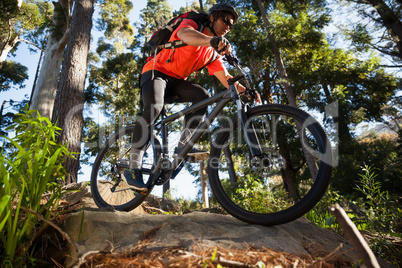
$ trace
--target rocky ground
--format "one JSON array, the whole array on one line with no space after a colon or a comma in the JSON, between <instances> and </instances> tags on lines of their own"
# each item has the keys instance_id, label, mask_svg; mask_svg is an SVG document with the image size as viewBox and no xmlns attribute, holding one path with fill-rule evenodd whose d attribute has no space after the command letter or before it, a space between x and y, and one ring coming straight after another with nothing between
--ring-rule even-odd
<instances>
[{"instance_id":1,"label":"rocky ground","mask_svg":"<svg viewBox=\"0 0 402 268\"><path fill-rule=\"evenodd\" d=\"M63 201L69 212L59 218L59 226L61 226L64 237L57 231L48 234L45 256L59 267L351 267L358 264L360 258L349 241L333 232L321 228L302 218L286 224L270 227L248 224L228 215L198 211L177 215L178 203L151 197L140 207L131 212L122 212L99 209L94 204L89 191L84 182L70 187L78 190L64 197ZM381 261L381 267L390 267L387 263Z\"/></svg>"}]
</instances>

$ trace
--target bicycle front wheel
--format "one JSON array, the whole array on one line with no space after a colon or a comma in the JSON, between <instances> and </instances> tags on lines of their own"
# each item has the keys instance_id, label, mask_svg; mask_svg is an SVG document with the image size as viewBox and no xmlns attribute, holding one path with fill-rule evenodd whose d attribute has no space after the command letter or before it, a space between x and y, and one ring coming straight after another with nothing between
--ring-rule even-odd
<instances>
[{"instance_id":1,"label":"bicycle front wheel","mask_svg":"<svg viewBox=\"0 0 402 268\"><path fill-rule=\"evenodd\" d=\"M139 193L129 188L121 178L121 174L129 167L129 163L131 148L132 134L134 129L132 125L122 129L111 136L99 153L94 163L91 175L91 190L93 198L98 207L102 208L106 207L110 207L116 210L129 211L137 207L143 202L147 195ZM142 170L144 182L147 183L157 159L160 159L160 145L157 139L153 138L146 147L143 159ZM150 193L152 189L147 192Z\"/></svg>"},{"instance_id":2,"label":"bicycle front wheel","mask_svg":"<svg viewBox=\"0 0 402 268\"><path fill-rule=\"evenodd\" d=\"M328 186L332 170L332 151L328 137L318 122L306 112L289 106L281 105L264 105L251 108L247 111L248 120L244 127L248 133L255 133L256 139L252 139L252 146L262 153L253 157L247 143L242 125L238 117L229 121L228 127L220 127L216 140L212 143L211 156L209 162L209 176L211 188L216 199L228 213L244 221L255 224L268 225L282 224L297 219L312 209L324 194Z\"/></svg>"}]
</instances>

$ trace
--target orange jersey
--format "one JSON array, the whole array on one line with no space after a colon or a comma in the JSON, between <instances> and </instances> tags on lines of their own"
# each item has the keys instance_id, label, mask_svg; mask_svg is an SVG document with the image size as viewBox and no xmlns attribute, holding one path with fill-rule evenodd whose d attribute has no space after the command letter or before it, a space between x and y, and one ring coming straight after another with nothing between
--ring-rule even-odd
<instances>
[{"instance_id":1,"label":"orange jersey","mask_svg":"<svg viewBox=\"0 0 402 268\"><path fill-rule=\"evenodd\" d=\"M214 50L212 47L200 46L192 46L188 45L186 46L174 49L164 49L153 58L145 64L142 73L149 71L154 69L172 77L180 79L187 79L188 76L207 65L208 70L210 75L213 75L214 73L225 69L220 55L215 61L208 64L212 59L214 55ZM198 26L193 20L185 19L180 24L178 28L171 35L169 42L179 40L177 33L181 28L193 28L197 30ZM206 34L208 30L204 29L203 33ZM171 61L167 63L169 57Z\"/></svg>"}]
</instances>

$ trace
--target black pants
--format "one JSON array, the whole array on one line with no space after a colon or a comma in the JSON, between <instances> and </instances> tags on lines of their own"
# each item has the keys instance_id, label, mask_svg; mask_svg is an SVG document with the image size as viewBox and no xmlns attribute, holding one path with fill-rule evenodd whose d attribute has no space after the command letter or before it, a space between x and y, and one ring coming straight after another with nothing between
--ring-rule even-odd
<instances>
[{"instance_id":1,"label":"black pants","mask_svg":"<svg viewBox=\"0 0 402 268\"><path fill-rule=\"evenodd\" d=\"M158 71L155 70L146 72L142 75L141 82L141 89L143 105L142 117L138 118L137 122L135 123L133 137L133 149L142 149L149 140L151 132L150 126L155 122L163 108L165 98L170 98L174 96L178 96L178 98L175 102L181 103L188 102L197 103L211 96L207 90L199 85L185 80L174 78ZM208 107L206 107L185 116L184 123L184 128L195 129L200 123ZM154 72L153 79L152 78L152 72Z\"/></svg>"}]
</instances>

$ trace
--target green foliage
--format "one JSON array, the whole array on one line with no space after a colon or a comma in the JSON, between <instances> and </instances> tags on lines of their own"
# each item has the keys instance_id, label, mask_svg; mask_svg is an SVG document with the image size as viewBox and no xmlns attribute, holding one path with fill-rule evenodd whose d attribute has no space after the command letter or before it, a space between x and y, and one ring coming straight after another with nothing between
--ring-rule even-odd
<instances>
[{"instance_id":1,"label":"green foliage","mask_svg":"<svg viewBox=\"0 0 402 268\"><path fill-rule=\"evenodd\" d=\"M24 96L27 98L23 100L18 102L11 99L5 103L11 106L7 107L9 109L4 109L3 112L2 116L0 118L0 135L7 136L9 135L9 131L7 129L12 123L13 125L13 120L16 116L17 113L24 111L26 106L28 102L27 96Z\"/></svg>"},{"instance_id":2,"label":"green foliage","mask_svg":"<svg viewBox=\"0 0 402 268\"><path fill-rule=\"evenodd\" d=\"M401 159L398 155L398 144L397 135L386 134L378 135L373 132L362 137L354 139L348 142L346 150L339 159L339 166L336 170L333 182L333 188L337 190L344 195L356 194L355 183L355 174L359 173L360 167L363 163L367 163L367 165L375 165L382 168L376 171L377 177L376 179L382 184L382 188L392 194L396 194L402 192L402 172Z\"/></svg>"},{"instance_id":3,"label":"green foliage","mask_svg":"<svg viewBox=\"0 0 402 268\"><path fill-rule=\"evenodd\" d=\"M366 224L365 230L371 231L377 235L369 238L370 247L377 256L386 260L391 263L396 265L400 262L398 250L388 238L388 235L402 237L400 226L400 220L402 217L402 208L396 201L398 197L390 196L388 192L381 189L381 183L376 180L377 175L374 167L365 165L362 169L363 174L359 174L360 178L360 181L356 188L359 191L364 195L364 208L366 212L362 219Z\"/></svg>"},{"instance_id":4,"label":"green foliage","mask_svg":"<svg viewBox=\"0 0 402 268\"><path fill-rule=\"evenodd\" d=\"M132 2L124 0L111 0L103 0L98 3L102 7L100 10L100 18L97 22L98 26L98 30L104 30L107 39L112 39L119 35L121 40L124 39L128 42L124 45L129 46L133 40L134 30L130 24L128 15L133 7Z\"/></svg>"},{"instance_id":5,"label":"green foliage","mask_svg":"<svg viewBox=\"0 0 402 268\"><path fill-rule=\"evenodd\" d=\"M2 261L2 267L7 267L15 265L23 265L30 255L29 251L36 233L35 229L40 220L26 210L28 209L43 215L46 219L50 219L53 213L57 208L59 199L62 193L60 186L56 181L64 179L65 173L62 163L65 156L72 157L64 146L56 143L56 136L60 129L52 125L47 118L43 118L35 111L31 110L17 116L13 125L7 129L16 131L13 139L4 137L0 159L1 163L0 168L0 216L0 254ZM47 200L42 198L47 192Z\"/></svg>"},{"instance_id":6,"label":"green foliage","mask_svg":"<svg viewBox=\"0 0 402 268\"><path fill-rule=\"evenodd\" d=\"M149 40L149 39L153 32L160 28L162 26L166 24L173 16L171 8L167 0L148 0L146 8L141 10L140 19L141 17L142 21L139 26L139 33L145 40Z\"/></svg>"},{"instance_id":7,"label":"green foliage","mask_svg":"<svg viewBox=\"0 0 402 268\"><path fill-rule=\"evenodd\" d=\"M339 195L337 191L330 190L310 212L306 214L306 218L323 228L327 228L342 234L342 229L328 210L329 206L338 203L344 207L348 215L357 227L365 233L371 235L366 236L368 239L370 247L377 256L395 265L400 265L400 253L396 245L392 245L392 236L401 238L400 220L402 216L402 207L397 202L398 197L389 195L388 191L381 190L381 184L377 179L376 169L372 166L366 165L362 167L363 174L359 174L359 180L356 186L356 190L362 194L363 198L353 198L355 201L349 201L346 197Z\"/></svg>"},{"instance_id":8,"label":"green foliage","mask_svg":"<svg viewBox=\"0 0 402 268\"><path fill-rule=\"evenodd\" d=\"M15 86L18 86L18 89L26 88L25 87L24 81L28 78L28 73L27 75L28 68L22 65L11 60L10 60L3 63L0 70L0 92L3 91L7 91L11 89Z\"/></svg>"},{"instance_id":9,"label":"green foliage","mask_svg":"<svg viewBox=\"0 0 402 268\"><path fill-rule=\"evenodd\" d=\"M402 217L401 210L387 191L383 191L381 188L381 182L376 180L377 175L374 167L365 165L362 169L364 173L359 175L360 177L360 185L357 185L356 189L364 195L365 199L365 203L368 208L367 219L369 230L385 233L396 233L396 230L398 222Z\"/></svg>"},{"instance_id":10,"label":"green foliage","mask_svg":"<svg viewBox=\"0 0 402 268\"><path fill-rule=\"evenodd\" d=\"M231 184L228 180L222 182L226 192L229 194L231 199L238 205L242 207L247 210L262 213L273 212L282 210L287 208L291 205L285 201L290 199L286 197L288 194L284 188L278 187L270 188L258 179L245 179L239 181L235 184Z\"/></svg>"},{"instance_id":11,"label":"green foliage","mask_svg":"<svg viewBox=\"0 0 402 268\"><path fill-rule=\"evenodd\" d=\"M400 2L394 0L377 2L354 0L350 0L346 1L336 1L339 6L347 4L346 12L341 16L355 17L355 20L350 20L348 24L342 26L341 32L343 33L345 39L351 41L351 45L359 52L366 52L374 49L385 56L394 60L395 64L402 62L401 39L402 41L401 34L397 29L401 27L401 20L402 6Z\"/></svg>"},{"instance_id":12,"label":"green foliage","mask_svg":"<svg viewBox=\"0 0 402 268\"><path fill-rule=\"evenodd\" d=\"M182 197L182 198L177 199L175 200L179 203L181 211L179 212L184 213L190 211L201 209L202 209L202 204L201 202L196 200L192 200L186 199Z\"/></svg>"},{"instance_id":13,"label":"green foliage","mask_svg":"<svg viewBox=\"0 0 402 268\"><path fill-rule=\"evenodd\" d=\"M339 224L335 221L335 217L329 212L328 208L332 205L338 203L342 204L345 200L345 198L335 191L330 188L327 192L321 199L317 205L305 215L306 218L317 225L323 228L327 228L332 230L336 232L340 232L341 230Z\"/></svg>"},{"instance_id":14,"label":"green foliage","mask_svg":"<svg viewBox=\"0 0 402 268\"><path fill-rule=\"evenodd\" d=\"M0 40L5 41L14 48L21 42L15 42L15 40L21 38L21 36L40 47L44 41L44 35L46 28L50 26L53 9L51 2L46 1L35 0L27 1L22 1L22 5L19 9L17 5L18 1L8 0L0 2ZM1 46L1 50L5 49Z\"/></svg>"}]
</instances>

